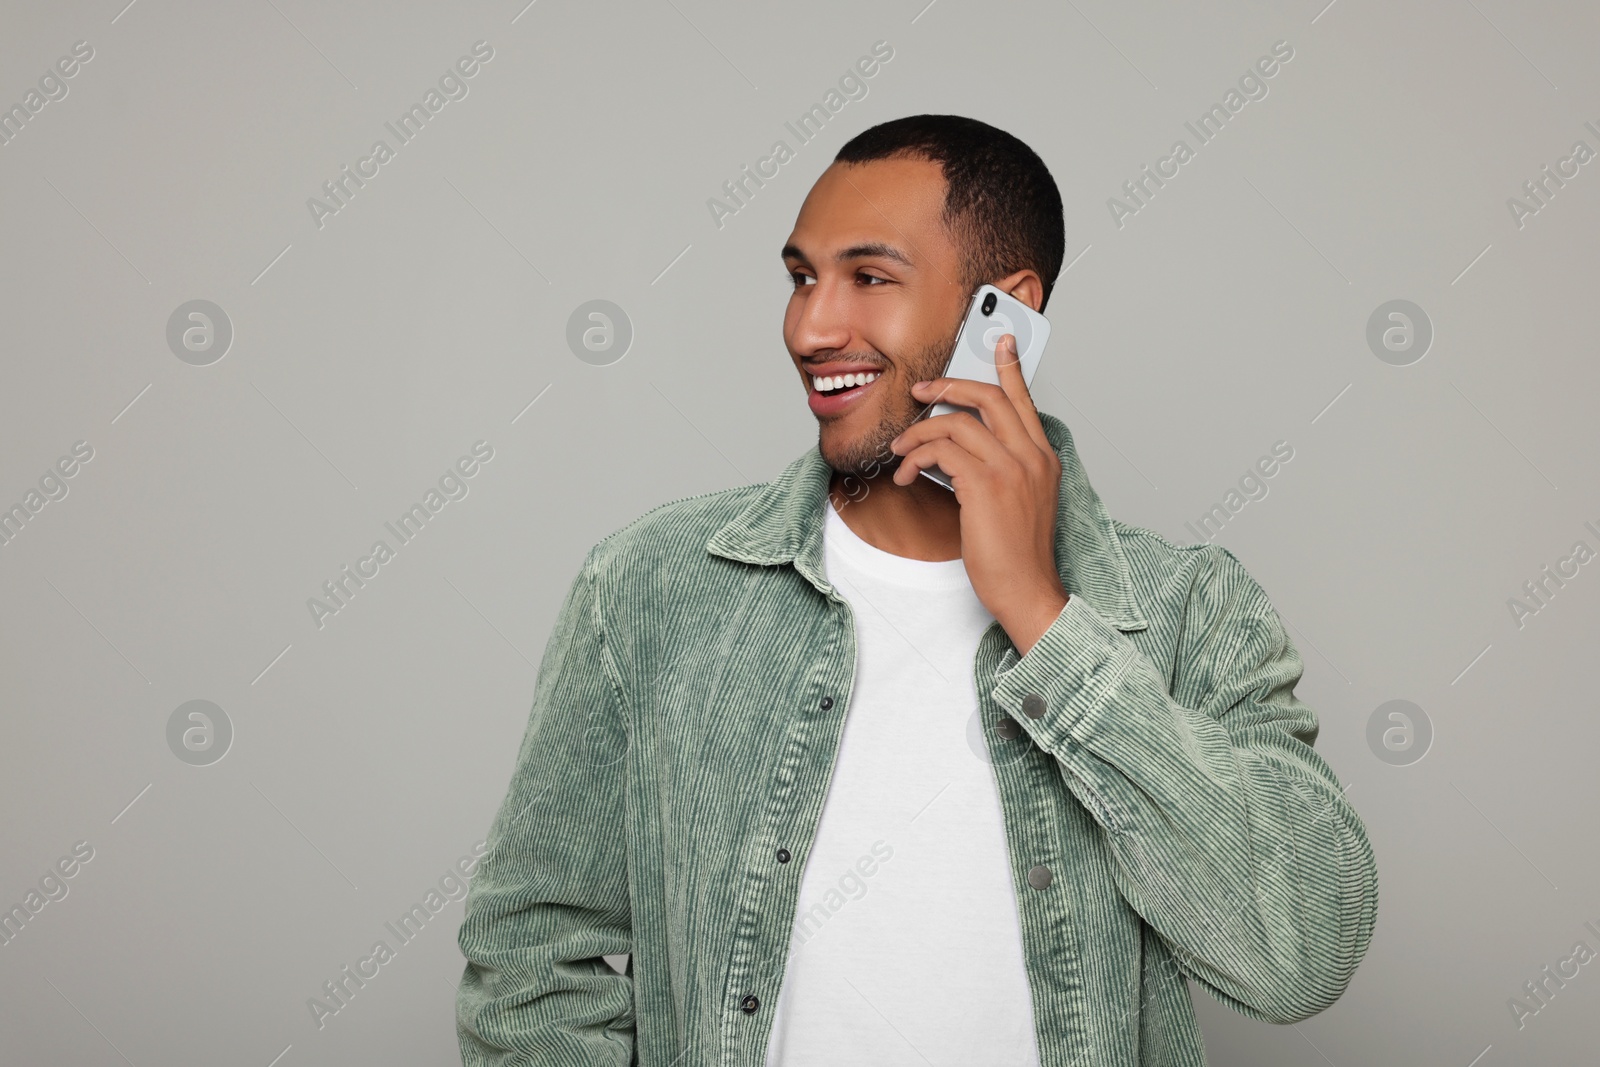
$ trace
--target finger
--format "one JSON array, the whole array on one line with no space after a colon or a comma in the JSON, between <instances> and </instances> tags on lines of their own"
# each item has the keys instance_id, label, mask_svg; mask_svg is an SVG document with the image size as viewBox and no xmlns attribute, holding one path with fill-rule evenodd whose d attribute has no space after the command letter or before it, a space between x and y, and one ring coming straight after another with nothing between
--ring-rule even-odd
<instances>
[{"instance_id":1,"label":"finger","mask_svg":"<svg viewBox=\"0 0 1600 1067\"><path fill-rule=\"evenodd\" d=\"M960 481L964 483L965 479L974 475L980 462L977 458L949 438L941 437L920 446L907 454L895 471L893 479L898 485L909 485L927 468L937 466L955 482Z\"/></svg>"},{"instance_id":2,"label":"finger","mask_svg":"<svg viewBox=\"0 0 1600 1067\"><path fill-rule=\"evenodd\" d=\"M960 378L935 378L920 389L916 389L914 395L930 405L940 402L976 409L981 413L983 422L1004 444L1013 449L1021 449L1028 446L1032 439L1013 402L1001 386Z\"/></svg>"},{"instance_id":3,"label":"finger","mask_svg":"<svg viewBox=\"0 0 1600 1067\"><path fill-rule=\"evenodd\" d=\"M1055 450L1043 428L1024 375L1021 369L1015 335L1007 334L1002 337L1001 344L997 345L995 361L1001 387L1011 401L1019 422L1036 446L1051 453Z\"/></svg>"},{"instance_id":4,"label":"finger","mask_svg":"<svg viewBox=\"0 0 1600 1067\"><path fill-rule=\"evenodd\" d=\"M1013 459L1013 454L978 418L964 411L958 411L925 419L914 424L892 442L893 451L904 456L916 448L938 439L949 439L984 462L995 462Z\"/></svg>"}]
</instances>

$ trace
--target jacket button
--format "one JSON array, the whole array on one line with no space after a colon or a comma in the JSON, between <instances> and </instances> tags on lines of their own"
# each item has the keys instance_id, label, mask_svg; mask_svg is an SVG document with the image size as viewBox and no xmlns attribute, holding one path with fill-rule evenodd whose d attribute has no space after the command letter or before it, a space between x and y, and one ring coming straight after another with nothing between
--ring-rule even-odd
<instances>
[{"instance_id":1,"label":"jacket button","mask_svg":"<svg viewBox=\"0 0 1600 1067\"><path fill-rule=\"evenodd\" d=\"M776 854L778 862L782 863L786 863L790 861L791 857L790 851L785 848L779 848Z\"/></svg>"},{"instance_id":2,"label":"jacket button","mask_svg":"<svg viewBox=\"0 0 1600 1067\"><path fill-rule=\"evenodd\" d=\"M1028 874L1028 883L1035 889L1042 890L1050 886L1053 875L1047 866L1039 865L1032 868Z\"/></svg>"},{"instance_id":3,"label":"jacket button","mask_svg":"<svg viewBox=\"0 0 1600 1067\"><path fill-rule=\"evenodd\" d=\"M740 1008L746 1014L753 1014L759 1009L759 1001L757 997L753 995L747 995L740 1001Z\"/></svg>"},{"instance_id":4,"label":"jacket button","mask_svg":"<svg viewBox=\"0 0 1600 1067\"><path fill-rule=\"evenodd\" d=\"M1037 694L1030 693L1024 696L1022 703L1022 710L1028 717L1036 719L1040 718L1045 714L1046 706L1044 699Z\"/></svg>"},{"instance_id":5,"label":"jacket button","mask_svg":"<svg viewBox=\"0 0 1600 1067\"><path fill-rule=\"evenodd\" d=\"M1017 738L1021 734L1022 730L1017 720L1008 715L1001 717L996 726L996 733L1002 738L1008 740Z\"/></svg>"},{"instance_id":6,"label":"jacket button","mask_svg":"<svg viewBox=\"0 0 1600 1067\"><path fill-rule=\"evenodd\" d=\"M822 711L829 711L832 707L834 702L832 696L825 696L821 698L819 705Z\"/></svg>"}]
</instances>

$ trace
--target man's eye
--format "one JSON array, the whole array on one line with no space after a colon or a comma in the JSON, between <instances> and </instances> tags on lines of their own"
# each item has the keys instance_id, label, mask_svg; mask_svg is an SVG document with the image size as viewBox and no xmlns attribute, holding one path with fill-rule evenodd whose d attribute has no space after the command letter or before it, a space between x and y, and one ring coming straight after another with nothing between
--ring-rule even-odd
<instances>
[{"instance_id":1,"label":"man's eye","mask_svg":"<svg viewBox=\"0 0 1600 1067\"><path fill-rule=\"evenodd\" d=\"M879 278L875 276L863 273L858 273L857 279L872 283L887 284L888 279Z\"/></svg>"},{"instance_id":2,"label":"man's eye","mask_svg":"<svg viewBox=\"0 0 1600 1067\"><path fill-rule=\"evenodd\" d=\"M795 288L800 288L805 286L808 281L814 283L815 279L796 271L788 272L788 276Z\"/></svg>"}]
</instances>

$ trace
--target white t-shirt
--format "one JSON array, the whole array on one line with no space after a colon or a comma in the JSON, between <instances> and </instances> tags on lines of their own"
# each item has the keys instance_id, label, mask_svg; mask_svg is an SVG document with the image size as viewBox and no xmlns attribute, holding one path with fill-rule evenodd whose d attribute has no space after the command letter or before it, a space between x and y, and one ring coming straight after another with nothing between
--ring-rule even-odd
<instances>
[{"instance_id":1,"label":"white t-shirt","mask_svg":"<svg viewBox=\"0 0 1600 1067\"><path fill-rule=\"evenodd\" d=\"M837 1067L841 1064L906 1065L1038 1065L1032 1007L998 792L978 717L973 665L980 637L994 619L974 594L962 560L928 562L893 555L864 542L827 504L824 537L826 574L854 612L858 651L856 673L837 759L816 837L802 877L790 952L767 1053L767 1067Z\"/></svg>"}]
</instances>

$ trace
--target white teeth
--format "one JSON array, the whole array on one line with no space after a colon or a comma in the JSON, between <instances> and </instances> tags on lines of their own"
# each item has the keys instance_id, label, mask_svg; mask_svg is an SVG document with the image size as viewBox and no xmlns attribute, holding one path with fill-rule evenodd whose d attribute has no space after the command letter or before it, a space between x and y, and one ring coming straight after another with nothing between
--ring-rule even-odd
<instances>
[{"instance_id":1,"label":"white teeth","mask_svg":"<svg viewBox=\"0 0 1600 1067\"><path fill-rule=\"evenodd\" d=\"M867 384L879 377L879 372L860 372L828 377L813 377L815 389L820 392L831 392L846 388Z\"/></svg>"}]
</instances>

